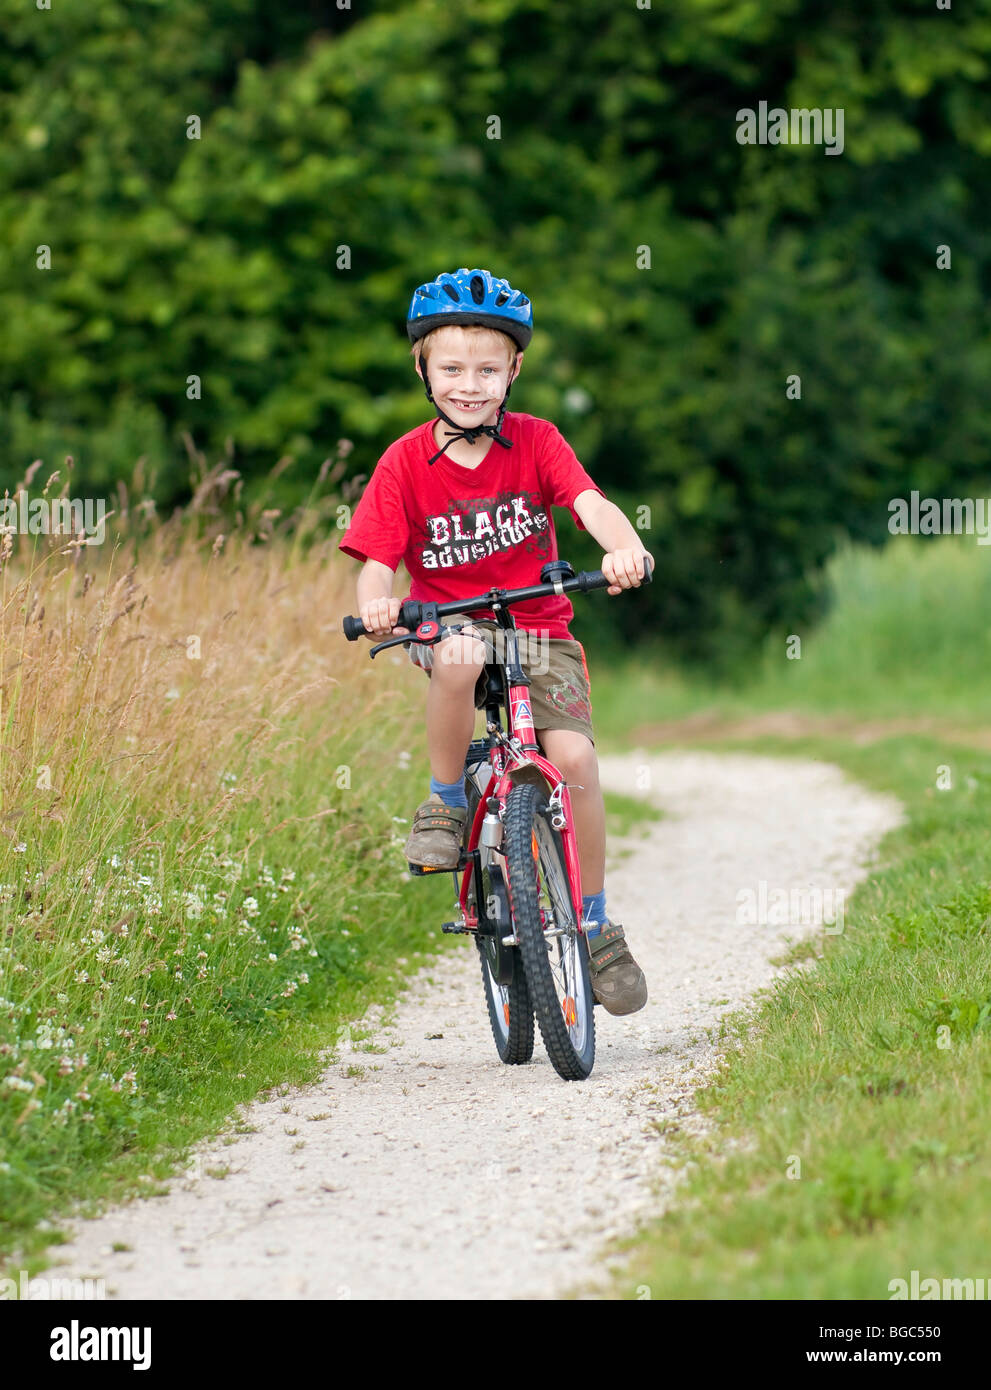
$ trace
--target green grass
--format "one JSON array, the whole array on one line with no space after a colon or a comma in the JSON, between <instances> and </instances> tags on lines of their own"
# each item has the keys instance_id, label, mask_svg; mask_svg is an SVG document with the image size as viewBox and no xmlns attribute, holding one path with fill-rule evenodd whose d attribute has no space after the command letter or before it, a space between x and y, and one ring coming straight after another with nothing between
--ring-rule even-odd
<instances>
[{"instance_id":1,"label":"green grass","mask_svg":"<svg viewBox=\"0 0 991 1390\"><path fill-rule=\"evenodd\" d=\"M606 813L606 826L607 842L614 837L626 838L633 836L643 836L649 833L650 825L664 818L662 810L647 800L607 791L603 794Z\"/></svg>"},{"instance_id":2,"label":"green grass","mask_svg":"<svg viewBox=\"0 0 991 1390\"><path fill-rule=\"evenodd\" d=\"M752 670L718 686L656 658L649 662L640 658L621 672L597 667L594 649L589 655L597 738L603 748L622 748L632 732L652 722L710 715L730 719L778 711L799 711L806 715L844 715L862 720L897 717L951 719L972 729L985 725L991 715L991 550L968 537L896 537L882 551L850 546L839 551L827 568L826 581L832 609L818 628L784 630L771 637Z\"/></svg>"},{"instance_id":3,"label":"green grass","mask_svg":"<svg viewBox=\"0 0 991 1390\"><path fill-rule=\"evenodd\" d=\"M55 825L22 820L26 850L0 854L0 1038L5 1084L0 1092L0 1254L34 1272L52 1232L37 1228L82 1199L88 1212L169 1175L197 1140L230 1125L235 1108L267 1088L316 1079L341 1028L374 1001L391 1001L411 969L435 951L457 948L435 928L448 913L451 884L409 880L402 853L406 819L422 796L422 768L397 771L390 757L362 754L356 739L339 736L332 745L301 726L278 752L282 784L263 810L250 800L195 852L182 858L183 826L173 826L145 859L113 851L141 839L126 806L104 817L116 836L87 843L91 879L62 875L28 915L35 864L51 863ZM351 788L334 786L342 762L356 770ZM70 928L73 914L89 914L86 934ZM313 813L328 802L337 809L332 818Z\"/></svg>"}]
</instances>

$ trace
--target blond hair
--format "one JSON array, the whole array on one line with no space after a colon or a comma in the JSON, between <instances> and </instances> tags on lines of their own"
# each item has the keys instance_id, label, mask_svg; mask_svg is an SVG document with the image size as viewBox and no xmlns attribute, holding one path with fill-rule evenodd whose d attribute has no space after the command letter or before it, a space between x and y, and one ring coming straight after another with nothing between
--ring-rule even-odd
<instances>
[{"instance_id":1,"label":"blond hair","mask_svg":"<svg viewBox=\"0 0 991 1390\"><path fill-rule=\"evenodd\" d=\"M499 330L480 325L462 325L452 323L438 326L428 332L411 345L411 354L417 363L422 359L425 370L428 360L430 343L437 333L449 327L460 328L462 332L471 335L487 335L499 339L505 347L507 343L510 349L509 362L510 369L515 362L517 353L522 351L513 338Z\"/></svg>"}]
</instances>

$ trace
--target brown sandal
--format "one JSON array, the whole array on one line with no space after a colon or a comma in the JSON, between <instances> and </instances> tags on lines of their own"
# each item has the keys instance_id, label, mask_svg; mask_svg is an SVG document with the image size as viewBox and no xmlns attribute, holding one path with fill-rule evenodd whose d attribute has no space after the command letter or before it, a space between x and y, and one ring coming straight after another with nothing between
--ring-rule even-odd
<instances>
[{"instance_id":1,"label":"brown sandal","mask_svg":"<svg viewBox=\"0 0 991 1390\"><path fill-rule=\"evenodd\" d=\"M415 813L405 848L407 860L412 865L432 868L457 869L460 859L467 816L467 808L448 806L437 793L432 793L429 799L420 805Z\"/></svg>"}]
</instances>

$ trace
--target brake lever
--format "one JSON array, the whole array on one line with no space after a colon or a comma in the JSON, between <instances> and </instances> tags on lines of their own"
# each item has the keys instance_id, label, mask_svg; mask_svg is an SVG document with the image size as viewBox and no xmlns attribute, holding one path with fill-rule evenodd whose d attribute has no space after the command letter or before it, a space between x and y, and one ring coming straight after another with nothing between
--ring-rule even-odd
<instances>
[{"instance_id":1,"label":"brake lever","mask_svg":"<svg viewBox=\"0 0 991 1390\"><path fill-rule=\"evenodd\" d=\"M458 624L451 626L444 625L433 619L423 620L412 632L388 639L372 648L369 654L373 659L377 652L397 644L413 641L417 641L432 644L449 636L462 631L464 624Z\"/></svg>"},{"instance_id":2,"label":"brake lever","mask_svg":"<svg viewBox=\"0 0 991 1390\"><path fill-rule=\"evenodd\" d=\"M371 658L375 657L377 653L389 647L410 641L416 640L415 634L404 634L388 639L376 645L371 648L369 654Z\"/></svg>"}]
</instances>

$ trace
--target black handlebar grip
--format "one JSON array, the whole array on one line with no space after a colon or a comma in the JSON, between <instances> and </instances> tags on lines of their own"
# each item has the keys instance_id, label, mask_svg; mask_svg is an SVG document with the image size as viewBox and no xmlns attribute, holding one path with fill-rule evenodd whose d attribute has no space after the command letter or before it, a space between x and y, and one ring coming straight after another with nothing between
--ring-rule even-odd
<instances>
[{"instance_id":1,"label":"black handlebar grip","mask_svg":"<svg viewBox=\"0 0 991 1390\"><path fill-rule=\"evenodd\" d=\"M650 583L652 576L652 568L650 559L646 557L644 559L644 575L642 583Z\"/></svg>"},{"instance_id":2,"label":"black handlebar grip","mask_svg":"<svg viewBox=\"0 0 991 1390\"><path fill-rule=\"evenodd\" d=\"M360 617L345 616L343 620L342 627L346 639L350 641L355 641L366 632L364 624Z\"/></svg>"}]
</instances>

